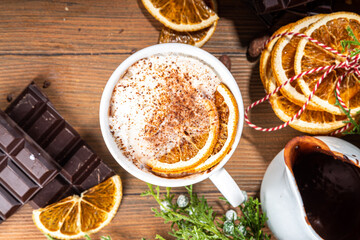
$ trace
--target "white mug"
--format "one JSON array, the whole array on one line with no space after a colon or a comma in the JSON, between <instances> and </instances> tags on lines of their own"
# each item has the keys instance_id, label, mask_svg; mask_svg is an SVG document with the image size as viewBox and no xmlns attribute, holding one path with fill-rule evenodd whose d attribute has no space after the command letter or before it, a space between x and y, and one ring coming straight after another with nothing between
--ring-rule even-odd
<instances>
[{"instance_id":1,"label":"white mug","mask_svg":"<svg viewBox=\"0 0 360 240\"><path fill-rule=\"evenodd\" d=\"M175 43L167 43L151 46L140 50L129 57L118 66L111 76L104 88L100 104L100 125L102 134L107 147L114 158L124 169L137 178L149 183L160 186L171 187L176 187L185 186L197 183L208 178L212 181L233 207L238 206L245 200L245 196L236 183L224 168L224 166L233 154L239 142L243 127L244 115L244 111L242 97L240 91L236 82L229 70L215 57L202 49L190 45ZM149 172L142 171L132 163L132 161L125 157L122 152L118 147L110 131L109 124L109 106L113 90L120 78L128 68L139 60L157 54L165 54L168 53L178 53L199 59L206 63L213 69L224 84L230 89L234 96L238 105L239 115L236 137L230 151L224 158L212 171L181 178L168 178L160 177Z\"/></svg>"},{"instance_id":2,"label":"white mug","mask_svg":"<svg viewBox=\"0 0 360 240\"><path fill-rule=\"evenodd\" d=\"M285 161L283 149L272 161L267 169L261 186L260 197L263 211L265 212L268 218L267 224L277 239L282 240L322 240L321 236L318 235L307 220L306 214L301 196L297 186L295 178ZM317 138L334 153L339 153L346 156L349 160L358 165L357 159L360 159L360 149L349 143L339 138L322 136Z\"/></svg>"}]
</instances>

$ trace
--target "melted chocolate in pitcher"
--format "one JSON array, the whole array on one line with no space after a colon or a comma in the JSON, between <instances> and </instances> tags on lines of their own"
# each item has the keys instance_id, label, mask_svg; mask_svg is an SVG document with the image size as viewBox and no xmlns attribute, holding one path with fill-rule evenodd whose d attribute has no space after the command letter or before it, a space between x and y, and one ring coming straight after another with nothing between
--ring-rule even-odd
<instances>
[{"instance_id":1,"label":"melted chocolate in pitcher","mask_svg":"<svg viewBox=\"0 0 360 240\"><path fill-rule=\"evenodd\" d=\"M360 240L360 168L349 161L345 158L336 157L324 151L306 152L301 153L301 149L297 149L297 155L293 165L293 171L303 202L307 217L312 227L320 236L326 240Z\"/></svg>"}]
</instances>

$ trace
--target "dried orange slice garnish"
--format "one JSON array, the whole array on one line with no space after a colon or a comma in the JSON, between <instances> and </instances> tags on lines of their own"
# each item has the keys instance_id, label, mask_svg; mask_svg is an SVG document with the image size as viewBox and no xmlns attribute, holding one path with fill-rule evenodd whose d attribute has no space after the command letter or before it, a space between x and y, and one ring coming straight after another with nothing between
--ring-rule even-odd
<instances>
[{"instance_id":1,"label":"dried orange slice garnish","mask_svg":"<svg viewBox=\"0 0 360 240\"><path fill-rule=\"evenodd\" d=\"M115 215L119 207L122 197L122 184L119 176L115 175L107 180L82 193L81 196L74 195L66 198L56 203L50 205L44 208L38 209L33 211L33 220L36 226L44 233L58 239L75 239L83 237L85 234L89 234L97 232L107 225Z\"/></svg>"},{"instance_id":2,"label":"dried orange slice garnish","mask_svg":"<svg viewBox=\"0 0 360 240\"><path fill-rule=\"evenodd\" d=\"M204 171L212 167L221 161L231 149L233 143L235 139L239 119L239 115L238 106L234 97L231 92L224 84L220 84L217 88L215 95L215 103L217 111L219 115L219 133L217 141L213 150L210 157L204 162L198 166L190 170L189 172L199 172Z\"/></svg>"},{"instance_id":3,"label":"dried orange slice garnish","mask_svg":"<svg viewBox=\"0 0 360 240\"><path fill-rule=\"evenodd\" d=\"M219 119L215 104L211 101L207 99L202 99L202 106L207 114L206 124L207 126L206 130L200 130L196 123L188 124L184 128L182 136L175 140L176 146L169 152L159 157L148 160L147 164L154 172L165 173L179 173L198 166L208 158L212 152L217 141L219 126ZM190 121L191 116L188 116ZM178 127L183 128L183 125Z\"/></svg>"},{"instance_id":4,"label":"dried orange slice garnish","mask_svg":"<svg viewBox=\"0 0 360 240\"><path fill-rule=\"evenodd\" d=\"M152 15L159 21L167 27L173 30L182 32L189 31L197 31L209 27L218 20L218 16L210 7L206 5L204 1L200 0L142 0L145 7L149 12Z\"/></svg>"},{"instance_id":5,"label":"dried orange slice garnish","mask_svg":"<svg viewBox=\"0 0 360 240\"><path fill-rule=\"evenodd\" d=\"M301 38L294 36L283 36L276 44L272 52L272 61L271 59L272 71L277 81L278 85L284 84L289 79L295 75L294 66L294 60L297 47L298 43ZM300 106L301 106L305 103L307 99L302 92L300 88L297 84L296 80L291 83L286 85L281 89L281 93L286 97L292 102ZM296 22L286 31L291 32L296 32L303 33L308 27L310 25L325 16L320 14L318 15L312 16L304 18ZM310 102L306 109L317 110L316 105Z\"/></svg>"},{"instance_id":6,"label":"dried orange slice garnish","mask_svg":"<svg viewBox=\"0 0 360 240\"><path fill-rule=\"evenodd\" d=\"M341 116L333 115L324 111L305 110L300 116L299 118L290 123L290 126L299 131L314 134L327 134L345 125L344 121L347 117ZM266 48L262 53L260 63L260 76L267 93L273 92L278 85L273 73L271 66L271 52L273 51L275 44L279 38L275 38L267 44ZM287 122L294 116L295 116L301 107L294 103L279 92L273 95L269 99L274 112L282 121ZM292 28L290 24L279 29L274 35L280 34L286 32Z\"/></svg>"},{"instance_id":7,"label":"dried orange slice garnish","mask_svg":"<svg viewBox=\"0 0 360 240\"><path fill-rule=\"evenodd\" d=\"M327 15L309 27L304 33L309 36L333 48L339 52L343 50L341 44L341 40L352 40L346 29L349 25L357 38L360 39L360 16L354 13L344 12L339 12ZM294 64L295 74L315 68L339 63L345 61L345 59L327 51L315 44L304 39L301 39L297 47ZM342 68L331 72L322 82L311 101L320 109L333 114L344 115L344 113L339 107L334 105L336 101L335 90L337 78L345 72ZM349 74L342 82L340 88L340 94L342 99L350 110L354 116L360 109L360 85L359 78L354 74ZM308 97L316 84L324 72L316 72L318 73L307 74L302 78L298 79L298 83L305 96ZM348 50L343 54L348 55L350 51Z\"/></svg>"},{"instance_id":8,"label":"dried orange slice garnish","mask_svg":"<svg viewBox=\"0 0 360 240\"><path fill-rule=\"evenodd\" d=\"M211 37L214 34L217 24L218 21L215 21L212 25L203 29L196 31L188 32L181 32L173 30L167 27L163 27L159 38L159 43L180 43L189 44L198 47L202 47ZM206 5L216 12L217 5L215 0L208 0L210 1L205 1Z\"/></svg>"}]
</instances>

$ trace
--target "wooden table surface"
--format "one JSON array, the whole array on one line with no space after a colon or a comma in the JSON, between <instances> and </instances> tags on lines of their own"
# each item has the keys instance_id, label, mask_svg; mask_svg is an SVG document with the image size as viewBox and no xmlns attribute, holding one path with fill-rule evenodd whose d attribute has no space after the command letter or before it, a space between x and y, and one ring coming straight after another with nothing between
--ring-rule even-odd
<instances>
[{"instance_id":1,"label":"wooden table surface","mask_svg":"<svg viewBox=\"0 0 360 240\"><path fill-rule=\"evenodd\" d=\"M89 144L122 178L124 189L124 195L119 211L111 223L97 234L93 234L94 240L103 235L110 235L114 240L123 239L154 239L157 233L167 237L170 224L164 224L162 219L155 218L150 208L157 205L151 197L139 197L147 189L147 185L122 169L111 156L105 145L100 132L98 117L100 97L104 86L115 68L135 51L156 44L161 26L144 8L140 0L75 0L69 1L51 0L1 0L0 5L0 108L5 109L8 104L7 99L9 93L15 97L29 82L34 81L41 87L46 79L52 85L44 90L58 110L74 127ZM216 32L203 49L218 57L224 54L229 56L232 64L231 71L235 78L241 91L245 106L262 97L264 92L258 73L258 63L248 61L246 57L246 47L253 37L266 30L245 2L234 0L221 0L218 4L220 18ZM269 163L291 138L303 134L290 128L270 133L257 132L245 124L241 140L226 168L240 187L252 196L258 196L263 175ZM27 204L0 226L0 239L46 239L33 224L31 216L32 208ZM228 207L217 200L221 195L209 179L193 186L199 195L205 195L216 211L223 213ZM256 108L250 116L255 123L268 127L280 123L267 103ZM360 147L360 137L352 136L345 138ZM177 188L175 192L184 192L184 188Z\"/></svg>"}]
</instances>

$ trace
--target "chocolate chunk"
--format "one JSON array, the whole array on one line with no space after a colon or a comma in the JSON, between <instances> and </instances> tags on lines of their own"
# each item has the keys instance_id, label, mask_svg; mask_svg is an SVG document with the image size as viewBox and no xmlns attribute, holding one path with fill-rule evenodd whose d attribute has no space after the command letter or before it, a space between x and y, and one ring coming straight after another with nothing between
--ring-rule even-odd
<instances>
[{"instance_id":1,"label":"chocolate chunk","mask_svg":"<svg viewBox=\"0 0 360 240\"><path fill-rule=\"evenodd\" d=\"M67 197L75 195L81 195L81 192L72 185L70 185L70 187L64 192L60 195L58 200L56 201L54 202L56 202Z\"/></svg>"},{"instance_id":2,"label":"chocolate chunk","mask_svg":"<svg viewBox=\"0 0 360 240\"><path fill-rule=\"evenodd\" d=\"M13 100L13 94L11 93L7 95L7 101L10 102Z\"/></svg>"},{"instance_id":3,"label":"chocolate chunk","mask_svg":"<svg viewBox=\"0 0 360 240\"><path fill-rule=\"evenodd\" d=\"M9 158L4 158L0 164L0 184L21 202L24 203L33 196L36 191L39 190L39 187L15 165Z\"/></svg>"},{"instance_id":4,"label":"chocolate chunk","mask_svg":"<svg viewBox=\"0 0 360 240\"><path fill-rule=\"evenodd\" d=\"M130 52L130 54L134 54L137 50L136 49L132 49Z\"/></svg>"},{"instance_id":5,"label":"chocolate chunk","mask_svg":"<svg viewBox=\"0 0 360 240\"><path fill-rule=\"evenodd\" d=\"M42 144L44 148L59 164L63 166L64 164L64 158L76 145L80 140L80 136L79 135L67 122L63 122L63 124L59 127L56 130L52 135L52 139L48 139L49 143ZM47 145L46 147L43 145Z\"/></svg>"},{"instance_id":6,"label":"chocolate chunk","mask_svg":"<svg viewBox=\"0 0 360 240\"><path fill-rule=\"evenodd\" d=\"M26 173L35 181L41 186L46 185L49 181L49 179L53 178L56 173L57 173L59 168L57 166L54 162L49 162L50 157L42 152L41 152L36 149L26 141L22 141L16 148L11 154L11 155L18 166L22 168L22 170Z\"/></svg>"},{"instance_id":7,"label":"chocolate chunk","mask_svg":"<svg viewBox=\"0 0 360 240\"><path fill-rule=\"evenodd\" d=\"M25 123L31 122L31 117L35 115L36 115L36 113L44 108L46 104L45 105L46 98L42 100L43 95L35 94L33 93L35 92L29 92L31 88L28 88L18 96L10 105L5 111L9 116L11 118L22 128L26 131L25 129L26 129Z\"/></svg>"},{"instance_id":8,"label":"chocolate chunk","mask_svg":"<svg viewBox=\"0 0 360 240\"><path fill-rule=\"evenodd\" d=\"M34 208L40 208L57 201L60 200L61 196L71 188L71 183L70 183L60 174L43 188L39 193L35 195L29 203Z\"/></svg>"},{"instance_id":9,"label":"chocolate chunk","mask_svg":"<svg viewBox=\"0 0 360 240\"><path fill-rule=\"evenodd\" d=\"M248 48L248 55L253 58L257 58L261 53L264 48L265 43L269 40L269 36L267 35L260 37L253 40L251 42Z\"/></svg>"},{"instance_id":10,"label":"chocolate chunk","mask_svg":"<svg viewBox=\"0 0 360 240\"><path fill-rule=\"evenodd\" d=\"M219 59L230 71L231 69L231 62L230 58L226 55L223 55L219 57Z\"/></svg>"},{"instance_id":11,"label":"chocolate chunk","mask_svg":"<svg viewBox=\"0 0 360 240\"><path fill-rule=\"evenodd\" d=\"M27 131L28 133L35 141L44 146L44 142L46 142L48 138L54 131L54 130L58 129L61 124L64 124L64 121L60 115L52 108L47 105L40 111L37 114L33 120L28 123Z\"/></svg>"},{"instance_id":12,"label":"chocolate chunk","mask_svg":"<svg viewBox=\"0 0 360 240\"><path fill-rule=\"evenodd\" d=\"M81 183L77 184L77 188L81 191L87 190L88 189L100 183L113 175L114 175L112 171L105 163L101 162L100 163L100 164L93 169L86 177Z\"/></svg>"},{"instance_id":13,"label":"chocolate chunk","mask_svg":"<svg viewBox=\"0 0 360 240\"><path fill-rule=\"evenodd\" d=\"M15 213L22 205L18 200L17 200L10 194L0 185L0 223Z\"/></svg>"},{"instance_id":14,"label":"chocolate chunk","mask_svg":"<svg viewBox=\"0 0 360 240\"><path fill-rule=\"evenodd\" d=\"M1 135L0 140L0 148L5 152L9 152L17 145L22 141L21 136L21 134L17 131L16 131L7 123L6 119L0 117L0 131Z\"/></svg>"},{"instance_id":15,"label":"chocolate chunk","mask_svg":"<svg viewBox=\"0 0 360 240\"><path fill-rule=\"evenodd\" d=\"M99 164L100 159L95 159L96 157L95 153L86 145L82 144L80 148L76 151L66 163L63 168L63 175L71 182L76 182L82 175L87 173L90 170L94 169L93 164Z\"/></svg>"},{"instance_id":16,"label":"chocolate chunk","mask_svg":"<svg viewBox=\"0 0 360 240\"><path fill-rule=\"evenodd\" d=\"M50 81L46 80L45 80L43 84L43 88L47 88L50 87L51 83Z\"/></svg>"}]
</instances>

